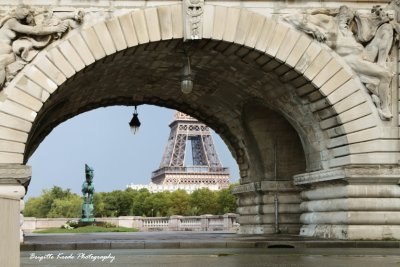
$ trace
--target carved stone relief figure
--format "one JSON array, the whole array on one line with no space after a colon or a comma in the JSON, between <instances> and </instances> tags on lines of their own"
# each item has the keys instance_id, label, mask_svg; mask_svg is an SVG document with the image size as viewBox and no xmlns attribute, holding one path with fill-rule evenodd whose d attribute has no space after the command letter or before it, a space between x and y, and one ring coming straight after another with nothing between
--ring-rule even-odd
<instances>
[{"instance_id":1,"label":"carved stone relief figure","mask_svg":"<svg viewBox=\"0 0 400 267\"><path fill-rule=\"evenodd\" d=\"M185 39L201 39L202 37L202 21L204 9L204 0L184 0L183 3L183 9L185 20Z\"/></svg>"},{"instance_id":2,"label":"carved stone relief figure","mask_svg":"<svg viewBox=\"0 0 400 267\"><path fill-rule=\"evenodd\" d=\"M341 56L359 77L369 91L380 116L382 120L389 120L392 116L390 108L390 84L394 74L387 65L388 56L392 46L394 38L394 34L398 26L396 22L392 21L385 11L377 5L373 7L370 14L361 14L352 10L346 6L342 6L337 9L323 9L315 10L307 14L297 14L288 16L283 18L300 30L312 35L317 40L325 43L332 49ZM351 28L355 25L356 29Z\"/></svg>"},{"instance_id":3,"label":"carved stone relief figure","mask_svg":"<svg viewBox=\"0 0 400 267\"><path fill-rule=\"evenodd\" d=\"M46 46L53 40L60 38L62 34L70 28L76 28L83 18L83 12L70 12L57 14L47 10L40 11L25 5L20 5L0 20L0 90L4 87L5 83L9 81L29 62L35 57L38 52Z\"/></svg>"}]
</instances>

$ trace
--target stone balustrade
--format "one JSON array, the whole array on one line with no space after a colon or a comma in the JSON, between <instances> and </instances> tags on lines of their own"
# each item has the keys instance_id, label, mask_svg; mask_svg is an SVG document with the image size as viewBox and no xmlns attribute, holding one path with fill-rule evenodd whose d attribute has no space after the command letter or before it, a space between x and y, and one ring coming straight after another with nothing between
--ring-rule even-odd
<instances>
[{"instance_id":1,"label":"stone balustrade","mask_svg":"<svg viewBox=\"0 0 400 267\"><path fill-rule=\"evenodd\" d=\"M153 217L131 216L124 216L109 218L96 218L96 221L101 222L108 222L120 227L129 227L136 228L140 231L236 231L240 225L237 222L237 214L228 213L223 215L212 215L190 216L179 216L175 215L170 217ZM26 217L22 226L23 232L28 233L38 230L53 228L59 228L69 220L78 220L78 218L44 218Z\"/></svg>"}]
</instances>

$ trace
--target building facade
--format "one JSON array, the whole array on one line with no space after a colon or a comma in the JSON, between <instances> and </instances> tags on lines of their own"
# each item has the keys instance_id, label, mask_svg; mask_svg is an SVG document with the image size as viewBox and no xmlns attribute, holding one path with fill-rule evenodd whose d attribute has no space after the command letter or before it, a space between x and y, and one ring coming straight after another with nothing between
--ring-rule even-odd
<instances>
[{"instance_id":1,"label":"building facade","mask_svg":"<svg viewBox=\"0 0 400 267\"><path fill-rule=\"evenodd\" d=\"M197 184L158 184L150 183L146 185L144 184L131 184L127 185L127 188L132 188L130 189L137 190L146 189L150 192L153 193L166 192L164 191L173 192L179 190L183 190L190 194L199 189L207 188L208 189L212 191L216 191L222 189L217 185L206 185L201 183Z\"/></svg>"}]
</instances>

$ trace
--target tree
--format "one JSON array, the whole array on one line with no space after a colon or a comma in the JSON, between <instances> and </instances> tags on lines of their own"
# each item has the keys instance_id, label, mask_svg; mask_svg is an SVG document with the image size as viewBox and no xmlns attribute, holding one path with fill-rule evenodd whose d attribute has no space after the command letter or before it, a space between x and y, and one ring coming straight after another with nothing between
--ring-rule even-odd
<instances>
[{"instance_id":1,"label":"tree","mask_svg":"<svg viewBox=\"0 0 400 267\"><path fill-rule=\"evenodd\" d=\"M133 205L132 200L128 192L119 190L117 190L107 193L104 194L104 199L103 197L105 215L114 217L115 216L124 216L131 215L132 211L132 207Z\"/></svg>"},{"instance_id":2,"label":"tree","mask_svg":"<svg viewBox=\"0 0 400 267\"><path fill-rule=\"evenodd\" d=\"M190 195L184 190L177 190L171 193L171 205L168 210L167 214L168 216L175 215L190 215Z\"/></svg>"},{"instance_id":3,"label":"tree","mask_svg":"<svg viewBox=\"0 0 400 267\"><path fill-rule=\"evenodd\" d=\"M42 202L42 198L40 197L31 197L33 198L29 198L29 200L25 203L25 207L23 211L24 216L27 217L37 217L42 218L46 217L47 214L43 214L39 212L39 206L40 206Z\"/></svg>"},{"instance_id":4,"label":"tree","mask_svg":"<svg viewBox=\"0 0 400 267\"><path fill-rule=\"evenodd\" d=\"M191 199L190 203L192 208L192 210L196 212L197 213L192 215L214 214L218 214L217 196L216 192L212 191L207 188L201 188L203 189L198 189L194 191L191 195Z\"/></svg>"},{"instance_id":5,"label":"tree","mask_svg":"<svg viewBox=\"0 0 400 267\"><path fill-rule=\"evenodd\" d=\"M75 206L77 198L81 199L79 196L73 193L68 189L63 190L63 189L57 186L54 186L50 189L44 189L42 195L36 198L30 198L26 203L25 208L23 212L26 217L30 216L34 217L43 218L49 217L49 214L52 209L54 204L54 209L52 213L55 217L55 214L68 214L60 212L60 208L56 207L57 206L64 205L65 208L67 204L55 200L66 200L70 199L75 198ZM71 207L69 208L72 210L75 208ZM59 217L64 217L63 215Z\"/></svg>"},{"instance_id":6,"label":"tree","mask_svg":"<svg viewBox=\"0 0 400 267\"><path fill-rule=\"evenodd\" d=\"M75 194L61 199L56 199L54 200L51 208L47 215L47 217L52 218L58 218L62 217L67 218L77 218L81 217L82 202L83 202L82 198Z\"/></svg>"},{"instance_id":7,"label":"tree","mask_svg":"<svg viewBox=\"0 0 400 267\"><path fill-rule=\"evenodd\" d=\"M144 208L144 204L146 200L151 194L147 189L140 189L134 197L132 201L132 214L136 216L146 216L146 214L147 210Z\"/></svg>"},{"instance_id":8,"label":"tree","mask_svg":"<svg viewBox=\"0 0 400 267\"><path fill-rule=\"evenodd\" d=\"M226 189L218 191L211 191L208 189L199 189L190 194L183 190L179 190L172 192L166 192L150 193L147 189L135 190L129 188L123 191L117 190L110 192L95 192L93 201L95 217L103 217L126 216L134 215L139 216L160 216L183 215L222 214L228 213L236 211L236 198L232 194L230 189ZM42 196L31 198L27 201L25 206L24 215L41 218L50 217L81 217L81 212L82 198L68 189L64 190L60 187L54 186L53 188L43 190Z\"/></svg>"},{"instance_id":9,"label":"tree","mask_svg":"<svg viewBox=\"0 0 400 267\"><path fill-rule=\"evenodd\" d=\"M236 201L236 197L232 194L230 189L223 189L217 192L217 197L218 209L217 214L235 213L236 211L237 206Z\"/></svg>"},{"instance_id":10,"label":"tree","mask_svg":"<svg viewBox=\"0 0 400 267\"><path fill-rule=\"evenodd\" d=\"M143 207L147 212L146 211L146 216L166 216L168 215L168 211L172 204L171 193L169 192L157 192L159 193L154 193L145 199Z\"/></svg>"},{"instance_id":11,"label":"tree","mask_svg":"<svg viewBox=\"0 0 400 267\"><path fill-rule=\"evenodd\" d=\"M106 216L105 206L104 199L104 194L106 193L100 192L95 192L93 198L93 202L94 210L93 215L94 213L94 217L102 217Z\"/></svg>"}]
</instances>

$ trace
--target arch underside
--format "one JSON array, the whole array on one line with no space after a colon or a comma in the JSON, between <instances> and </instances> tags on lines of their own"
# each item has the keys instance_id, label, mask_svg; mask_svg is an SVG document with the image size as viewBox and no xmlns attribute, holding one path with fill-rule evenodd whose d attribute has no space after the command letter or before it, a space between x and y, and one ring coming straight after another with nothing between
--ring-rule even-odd
<instances>
[{"instance_id":1,"label":"arch underside","mask_svg":"<svg viewBox=\"0 0 400 267\"><path fill-rule=\"evenodd\" d=\"M25 163L43 139L60 123L83 112L96 108L114 105L127 105L150 104L176 109L195 117L212 127L226 142L238 162L242 178L251 177L252 167L249 155L255 153L247 147L244 107L254 104L275 112L287 120L299 135L304 152L307 172L356 163L375 163L396 161L397 151L383 153L376 142L382 137L381 123L368 95L346 65L329 50L288 26L243 9L236 21L237 30L224 21L220 22L225 28L204 26L203 40L186 43L190 55L195 86L191 94L185 95L180 92L180 81L183 66L186 60L183 54L182 32L175 33L176 24L160 15L160 9L169 10L171 17L176 7L167 6L136 11L70 34L66 40L56 43L43 52L30 64L1 93L4 102L0 107L2 114L0 138L7 147L0 155L1 163ZM360 148L356 145L369 140L372 146ZM252 18L253 24L241 18L243 13ZM205 12L218 7L210 6ZM146 19L138 23L138 17ZM130 36L135 34L136 42ZM257 138L262 139L260 133Z\"/></svg>"},{"instance_id":2,"label":"arch underside","mask_svg":"<svg viewBox=\"0 0 400 267\"><path fill-rule=\"evenodd\" d=\"M310 120L312 112L301 112L302 99L296 95L293 87L280 80L278 76L272 73L267 74L256 64L247 63L238 55L234 53L227 55L220 51L208 48L202 45L219 44L213 41L196 43L190 48L190 54L195 86L191 94L185 95L180 92L180 79L185 58L182 53L182 40L171 40L120 52L109 59L96 63L91 67L75 75L73 79L62 85L58 89L50 98L38 114L28 140L25 161L40 143L55 126L64 121L85 111L100 107L112 105L128 105L151 104L180 110L205 122L224 138L240 164L248 164L246 157L252 151L246 151L246 140L243 114L245 106L251 106L260 105L275 110L291 121L300 132L304 139L305 147L309 147L311 143L316 142L315 136L307 136L308 127L314 127L315 121ZM300 120L309 122L301 125L295 123ZM240 46L229 48L240 50ZM319 151L311 151L316 155ZM269 113L263 114L268 117Z\"/></svg>"}]
</instances>

